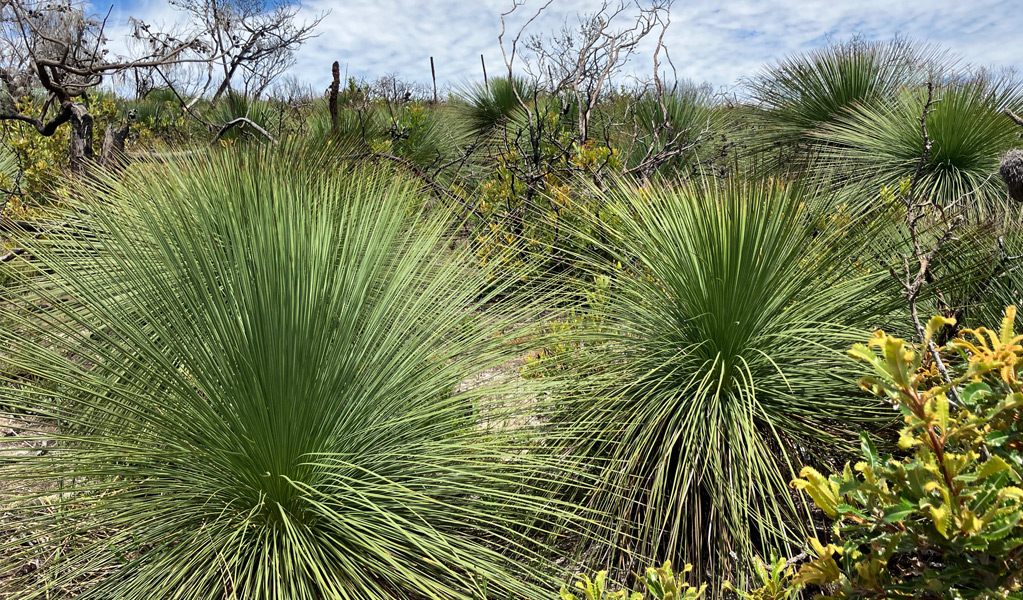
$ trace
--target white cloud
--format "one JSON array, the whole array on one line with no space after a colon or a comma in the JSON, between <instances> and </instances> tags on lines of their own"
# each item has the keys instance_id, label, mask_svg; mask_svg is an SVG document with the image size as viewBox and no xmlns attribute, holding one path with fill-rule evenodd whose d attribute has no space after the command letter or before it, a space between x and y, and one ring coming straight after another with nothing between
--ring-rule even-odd
<instances>
[{"instance_id":1,"label":"white cloud","mask_svg":"<svg viewBox=\"0 0 1023 600\"><path fill-rule=\"evenodd\" d=\"M856 34L869 39L888 39L899 33L915 40L940 44L972 64L1023 68L1020 38L1023 22L1020 0L750 0L680 0L672 10L672 25L665 39L680 76L722 87L733 86L740 77L754 74L761 66L790 54L826 44L829 39L844 40ZM292 74L319 90L328 86L331 62L338 59L350 76L372 78L393 73L404 79L425 82L430 81L430 55L436 59L438 81L444 86L481 78L480 53L485 55L489 75L499 74L504 69L497 37L500 31L500 13L511 6L511 0L306 0L300 13L306 18L329 11L317 31L321 34L300 49ZM597 0L555 0L546 14L534 24L535 30L550 30L577 14L594 9ZM122 3L115 17L131 14L155 21L173 22L176 15L164 0L136 0L130 5ZM512 32L545 0L530 0L509 19ZM644 72L650 67L637 62L633 68Z\"/></svg>"}]
</instances>

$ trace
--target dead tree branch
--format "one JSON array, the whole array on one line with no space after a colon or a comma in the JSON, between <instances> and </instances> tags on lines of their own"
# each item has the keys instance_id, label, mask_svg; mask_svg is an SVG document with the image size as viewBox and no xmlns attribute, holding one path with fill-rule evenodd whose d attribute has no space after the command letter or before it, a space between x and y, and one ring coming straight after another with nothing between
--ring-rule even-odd
<instances>
[{"instance_id":1,"label":"dead tree branch","mask_svg":"<svg viewBox=\"0 0 1023 600\"><path fill-rule=\"evenodd\" d=\"M920 132L923 140L923 150L914 173L898 195L905 209L905 222L911 248L911 254L903 254L903 277L896 276L893 267L889 271L900 283L909 306L911 318L921 343L925 342L936 367L945 381L951 383L952 379L933 339L927 339L924 326L919 315L918 302L930 277L930 270L935 257L948 241L954 240L954 233L964 218L960 200L946 208L942 208L929 199L919 197L918 186L930 156L933 144L927 129L927 118L934 110L934 106L940 101L934 97L934 83L929 81L927 85L927 95L919 119ZM939 230L936 237L925 243L920 226L925 220ZM953 402L958 403L959 399L955 389L951 388L949 393Z\"/></svg>"}]
</instances>

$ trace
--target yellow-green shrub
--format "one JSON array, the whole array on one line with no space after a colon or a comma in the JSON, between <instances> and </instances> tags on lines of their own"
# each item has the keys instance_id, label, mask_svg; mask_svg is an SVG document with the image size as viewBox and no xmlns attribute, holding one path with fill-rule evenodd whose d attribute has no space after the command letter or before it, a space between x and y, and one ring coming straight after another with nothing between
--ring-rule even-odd
<instances>
[{"instance_id":1,"label":"yellow-green shrub","mask_svg":"<svg viewBox=\"0 0 1023 600\"><path fill-rule=\"evenodd\" d=\"M632 591L623 588L612 592L607 587L607 571L599 571L593 580L587 575L579 575L571 591L567 586L562 586L560 593L560 600L697 600L703 596L707 585L693 586L685 581L684 576L692 571L692 565L686 564L682 571L677 575L673 572L670 561L665 561L661 567L648 567L640 581L643 591Z\"/></svg>"},{"instance_id":2,"label":"yellow-green shrub","mask_svg":"<svg viewBox=\"0 0 1023 600\"><path fill-rule=\"evenodd\" d=\"M894 402L906 420L897 444L906 454L883 458L865 435L862 442L863 460L827 477L807 467L793 485L809 494L816 505L834 521L834 539L827 545L814 541L816 558L800 569L793 582L827 587L823 599L882 598L961 598L980 599L1023 598L1023 453L1023 387L1018 374L1023 362L1023 337L1014 331L1015 307L1009 307L998 333L982 328L964 331L949 347L959 356L958 371L950 383L936 377L926 358L904 341L879 331L867 345L855 345L849 355L871 366L875 373L861 382L864 388ZM951 321L935 316L926 328L928 337ZM958 403L954 404L952 389L957 389Z\"/></svg>"},{"instance_id":3,"label":"yellow-green shrub","mask_svg":"<svg viewBox=\"0 0 1023 600\"><path fill-rule=\"evenodd\" d=\"M806 466L792 486L806 493L833 523L831 543L810 539L810 560L802 564L773 555L769 562L756 560L753 589L741 590L726 582L722 587L744 600L789 600L810 595L817 600L914 599L1020 600L1023 596L1023 406L1023 336L1014 331L1016 308L1008 307L999 331L965 329L945 350L954 373L948 382L907 342L878 330L868 344L856 344L848 353L855 359L871 366L874 373L861 381L863 388L892 401L906 422L897 441L901 454L882 457L867 435L862 436L862 460L828 476ZM640 600L642 594L606 593L603 572L593 582L584 576L576 585L589 599ZM926 327L926 344L939 328L955 322L935 316ZM578 600L563 588L562 600Z\"/></svg>"},{"instance_id":4,"label":"yellow-green shrub","mask_svg":"<svg viewBox=\"0 0 1023 600\"><path fill-rule=\"evenodd\" d=\"M609 146L591 140L581 145L572 142L565 133L563 140L567 153L553 143L540 143L540 152L543 165L533 176L523 162L527 160L516 149L498 156L496 168L477 185L472 202L477 213L486 225L476 239L478 256L482 264L488 264L495 258L502 260L509 276L525 280L542 270L564 267L576 253L592 249L589 240L599 236L600 223L611 225L612 214L604 208L604 200L581 181L620 173L621 162L617 152ZM506 252L507 247L518 251L513 253Z\"/></svg>"}]
</instances>

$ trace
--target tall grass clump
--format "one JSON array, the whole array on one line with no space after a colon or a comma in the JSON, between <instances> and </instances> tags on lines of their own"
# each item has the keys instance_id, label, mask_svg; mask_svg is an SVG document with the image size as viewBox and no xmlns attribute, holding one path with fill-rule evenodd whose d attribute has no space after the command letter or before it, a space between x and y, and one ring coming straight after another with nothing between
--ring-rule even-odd
<instances>
[{"instance_id":1,"label":"tall grass clump","mask_svg":"<svg viewBox=\"0 0 1023 600\"><path fill-rule=\"evenodd\" d=\"M803 464L819 464L854 448L860 427L885 418L875 401L847 393L854 376L841 353L850 341L880 323L891 309L885 275L872 274L857 262L867 231L856 232L837 216L821 218L816 209L826 202L812 191L784 183L696 181L648 188L620 187L604 196L615 226L605 228L598 258L581 260L603 286L602 300L593 303L581 367L590 375L560 415L587 453L607 459L600 486L586 490L587 502L607 515L629 553L617 555L622 566L635 569L637 560L648 562L680 557L699 566L697 571L720 576L749 568L754 555L766 556L768 547L787 548L795 554L812 525L807 506L791 494L788 484Z\"/></svg>"},{"instance_id":2,"label":"tall grass clump","mask_svg":"<svg viewBox=\"0 0 1023 600\"><path fill-rule=\"evenodd\" d=\"M872 42L855 39L850 41L796 55L764 68L760 73L746 81L746 87L758 110L751 146L758 152L803 155L822 142L811 135L818 127L832 122L850 108L893 99L904 86L922 82L926 74L925 64L936 60L933 50L921 48L903 39L896 39L889 42Z\"/></svg>"},{"instance_id":3,"label":"tall grass clump","mask_svg":"<svg viewBox=\"0 0 1023 600\"><path fill-rule=\"evenodd\" d=\"M373 143L382 140L387 132L382 119L376 117L370 107L355 107L345 106L339 110L336 126L331 117L326 99L319 99L314 102L304 119L301 140L313 148L323 148L329 145L336 145L342 148L365 152L371 151Z\"/></svg>"},{"instance_id":4,"label":"tall grass clump","mask_svg":"<svg viewBox=\"0 0 1023 600\"><path fill-rule=\"evenodd\" d=\"M527 80L519 77L508 78L498 77L486 84L473 84L460 91L454 103L454 111L460 127L464 130L467 137L483 137L499 133L501 128L517 115L525 110L523 103L530 105L535 98L536 93L535 86Z\"/></svg>"},{"instance_id":5,"label":"tall grass clump","mask_svg":"<svg viewBox=\"0 0 1023 600\"><path fill-rule=\"evenodd\" d=\"M678 156L659 166L658 173L669 176L683 174L693 169L698 163L710 161L704 148L726 125L725 114L715 105L709 88L684 81L662 98L646 95L638 99L634 108L636 131L632 132L637 138L627 159L629 168L633 168L657 152L677 148L681 149Z\"/></svg>"},{"instance_id":6,"label":"tall grass clump","mask_svg":"<svg viewBox=\"0 0 1023 600\"><path fill-rule=\"evenodd\" d=\"M211 122L222 126L243 118L248 120L267 131L274 131L281 125L279 115L275 115L275 109L269 102L255 98L250 98L240 93L230 92L209 109L208 118ZM241 137L249 126L246 122L225 132L222 136L225 139L233 139Z\"/></svg>"},{"instance_id":7,"label":"tall grass clump","mask_svg":"<svg viewBox=\"0 0 1023 600\"><path fill-rule=\"evenodd\" d=\"M1019 129L1002 111L1023 106L1023 90L1017 80L980 73L968 79L954 79L933 84L930 89L921 86L905 89L892 102L857 106L817 131L814 136L828 144L822 167L847 170L863 198L874 198L882 185L897 187L901 181L917 179L916 191L920 197L944 207L972 206L970 213L988 216L1001 214L1006 200L1006 187L997 174L1001 157L1008 150L1020 146ZM921 121L926 112L926 141Z\"/></svg>"},{"instance_id":8,"label":"tall grass clump","mask_svg":"<svg viewBox=\"0 0 1023 600\"><path fill-rule=\"evenodd\" d=\"M450 219L424 211L416 183L370 168L298 156L278 147L198 155L121 182L107 180L77 190L61 229L32 240L17 283L3 292L3 415L19 423L21 439L46 451L2 450L5 526L0 571L7 573L7 598L345 599L543 597L540 550L530 538L547 538L558 504L533 492L544 476L558 476L539 450L526 452L525 426L515 426L507 394L463 384L464 379L504 360L513 344L509 321L529 321L529 310L492 305L483 319L478 310L502 292L452 242Z\"/></svg>"}]
</instances>

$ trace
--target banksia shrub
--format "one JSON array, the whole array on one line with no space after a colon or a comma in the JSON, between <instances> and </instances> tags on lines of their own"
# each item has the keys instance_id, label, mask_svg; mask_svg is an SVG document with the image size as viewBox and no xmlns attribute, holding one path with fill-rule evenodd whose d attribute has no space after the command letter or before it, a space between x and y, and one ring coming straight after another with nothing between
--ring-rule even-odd
<instances>
[{"instance_id":1,"label":"banksia shrub","mask_svg":"<svg viewBox=\"0 0 1023 600\"><path fill-rule=\"evenodd\" d=\"M873 375L863 380L862 386L891 401L902 413L905 425L898 440L901 456L881 456L866 435L862 439L862 460L827 478L808 467L792 485L804 490L834 523L832 544L814 543L815 559L801 567L793 582L825 586L824 600L879 598L966 599L1019 599L1023 593L1023 388L1019 376L1023 361L1023 337L1015 332L1015 307L1008 308L999 331L966 329L949 346L960 355L950 384L929 367L930 359L900 339L879 331L867 345L857 344L849 354L872 367ZM941 327L955 322L935 316L927 327L928 339Z\"/></svg>"},{"instance_id":2,"label":"banksia shrub","mask_svg":"<svg viewBox=\"0 0 1023 600\"><path fill-rule=\"evenodd\" d=\"M563 585L559 593L561 600L701 600L707 587L705 583L698 586L689 584L686 579L693 570L692 564L686 564L680 573L675 574L669 561L665 561L661 567L647 567L644 574L639 580L643 591L631 591L624 588L611 591L607 583L607 571L599 571L592 581L588 575L579 575L572 590Z\"/></svg>"}]
</instances>

